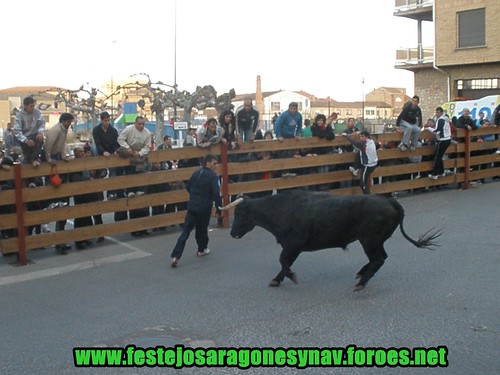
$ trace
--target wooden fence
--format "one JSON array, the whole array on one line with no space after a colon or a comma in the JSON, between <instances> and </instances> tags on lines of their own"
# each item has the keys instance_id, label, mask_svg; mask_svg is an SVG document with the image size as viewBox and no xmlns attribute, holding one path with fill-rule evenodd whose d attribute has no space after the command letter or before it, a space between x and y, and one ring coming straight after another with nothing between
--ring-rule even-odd
<instances>
[{"instance_id":1,"label":"wooden fence","mask_svg":"<svg viewBox=\"0 0 500 375\"><path fill-rule=\"evenodd\" d=\"M16 230L16 236L0 239L0 253L17 253L19 264L27 264L27 250L70 242L182 223L186 212L180 211L69 230L36 235L27 235L26 227L63 220L157 206L164 204L181 204L187 201L188 195L180 183L187 180L198 167L182 168L85 181L64 183L56 189L50 185L32 188L26 187L26 179L50 175L51 167L45 163L38 168L16 164L8 171L0 170L0 185L13 184L13 189L0 191L0 230ZM258 141L242 144L238 150L229 151L221 144L208 149L193 147L151 152L148 156L149 163L159 163L171 160L196 159L210 153L220 156L221 162L219 169L224 204L229 203L230 196L283 189L323 185L332 193L340 195L361 194L358 181L347 168L355 159L355 153L335 153L310 157L288 158L255 161L245 156L261 152L276 152L293 149L310 149L312 154L317 147L333 146L338 147L348 145L344 137L338 136L334 141L312 138L299 140L291 139L282 141ZM410 162L409 158L432 156L435 152L435 146L422 146L413 152L383 147L378 150L379 166L373 174L374 182L372 193L379 194L411 190L446 184L455 183L467 189L471 181L500 176L500 154L494 152L500 148L500 140L485 142L474 142L474 137L490 134L500 134L500 128L489 128L471 132L460 129L456 135L457 143L451 145L447 151L448 158L445 162L445 168L456 172L451 175L435 180L426 177L432 167L432 161ZM26 210L29 202L47 202L78 195L138 187L146 192L150 186L166 183L178 186L172 190L113 200L107 200L52 209ZM60 174L128 166L130 161L116 156L76 159L66 162L58 162L56 171ZM400 141L401 133L373 134L373 139L386 145ZM286 170L297 172L296 177L282 177L280 172ZM261 179L249 177L264 173L273 178ZM224 219L224 226L229 224L227 213ZM424 131L421 137L425 138L428 133Z\"/></svg>"}]
</instances>

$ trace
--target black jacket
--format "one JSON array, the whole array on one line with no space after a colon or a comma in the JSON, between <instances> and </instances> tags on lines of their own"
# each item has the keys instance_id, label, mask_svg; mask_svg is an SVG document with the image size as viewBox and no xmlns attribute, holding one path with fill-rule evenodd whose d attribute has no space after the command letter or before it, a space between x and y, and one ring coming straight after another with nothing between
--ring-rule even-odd
<instances>
[{"instance_id":1,"label":"black jacket","mask_svg":"<svg viewBox=\"0 0 500 375\"><path fill-rule=\"evenodd\" d=\"M193 174L188 182L187 181L186 188L190 194L187 209L190 211L200 212L212 210L214 200L218 210L222 205L222 200L220 194L219 178L216 173L209 168L204 167L193 173Z\"/></svg>"},{"instance_id":2,"label":"black jacket","mask_svg":"<svg viewBox=\"0 0 500 375\"><path fill-rule=\"evenodd\" d=\"M241 109L237 114L237 125L239 129L247 130L250 129L255 133L256 130L259 122L259 112L253 108L249 111L244 110L246 109Z\"/></svg>"},{"instance_id":3,"label":"black jacket","mask_svg":"<svg viewBox=\"0 0 500 375\"><path fill-rule=\"evenodd\" d=\"M404 105L402 112L399 115L396 122L396 125L399 126L401 121L404 120L409 123L412 124L422 127L422 113L420 108L418 105L415 109L410 101Z\"/></svg>"},{"instance_id":4,"label":"black jacket","mask_svg":"<svg viewBox=\"0 0 500 375\"><path fill-rule=\"evenodd\" d=\"M118 132L115 128L110 125L106 132L102 129L102 125L100 124L93 128L92 134L97 151L98 155L103 155L105 151L106 151L112 154L120 147L117 140L118 138Z\"/></svg>"}]
</instances>

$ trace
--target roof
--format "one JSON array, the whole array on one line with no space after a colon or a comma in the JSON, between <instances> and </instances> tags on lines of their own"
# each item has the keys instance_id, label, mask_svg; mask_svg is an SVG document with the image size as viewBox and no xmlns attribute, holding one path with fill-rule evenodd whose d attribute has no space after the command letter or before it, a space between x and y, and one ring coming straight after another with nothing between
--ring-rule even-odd
<instances>
[{"instance_id":1,"label":"roof","mask_svg":"<svg viewBox=\"0 0 500 375\"><path fill-rule=\"evenodd\" d=\"M254 100L256 99L256 93L248 93L246 94L237 95L231 100L234 101L242 101L247 98ZM268 97L275 94L283 90L279 90L277 91L272 91L262 92L262 94L263 98Z\"/></svg>"},{"instance_id":2,"label":"roof","mask_svg":"<svg viewBox=\"0 0 500 375\"><path fill-rule=\"evenodd\" d=\"M386 87L385 87L380 87L372 91L385 90L389 92L400 94L405 94L406 90L405 88Z\"/></svg>"},{"instance_id":3,"label":"roof","mask_svg":"<svg viewBox=\"0 0 500 375\"><path fill-rule=\"evenodd\" d=\"M315 96L304 91L300 90L301 91L294 91L294 92L306 97L311 100L316 99Z\"/></svg>"},{"instance_id":4,"label":"roof","mask_svg":"<svg viewBox=\"0 0 500 375\"><path fill-rule=\"evenodd\" d=\"M9 97L16 96L23 97L30 96L34 96L37 98L52 98L55 96L48 92L55 92L58 90L67 90L65 89L59 88L52 86L19 86L17 87L13 87L0 90L0 99L6 99Z\"/></svg>"}]
</instances>

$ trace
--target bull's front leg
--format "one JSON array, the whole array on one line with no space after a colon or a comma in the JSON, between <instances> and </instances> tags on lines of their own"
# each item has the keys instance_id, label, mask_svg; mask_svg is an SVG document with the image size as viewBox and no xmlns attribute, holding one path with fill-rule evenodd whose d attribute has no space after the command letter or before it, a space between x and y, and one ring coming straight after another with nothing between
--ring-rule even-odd
<instances>
[{"instance_id":1,"label":"bull's front leg","mask_svg":"<svg viewBox=\"0 0 500 375\"><path fill-rule=\"evenodd\" d=\"M275 287L279 286L284 279L284 277L287 277L295 283L297 284L298 280L296 274L291 270L291 266L297 258L300 253L300 250L292 250L284 248L283 249L280 255L280 262L282 267L280 272L276 276L269 284L269 286Z\"/></svg>"}]
</instances>

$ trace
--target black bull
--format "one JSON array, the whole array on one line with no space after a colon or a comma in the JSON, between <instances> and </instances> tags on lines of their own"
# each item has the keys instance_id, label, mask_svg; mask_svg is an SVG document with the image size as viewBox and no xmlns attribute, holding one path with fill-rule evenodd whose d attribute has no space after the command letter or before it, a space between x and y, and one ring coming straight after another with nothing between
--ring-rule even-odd
<instances>
[{"instance_id":1,"label":"black bull","mask_svg":"<svg viewBox=\"0 0 500 375\"><path fill-rule=\"evenodd\" d=\"M438 245L433 241L441 235L441 231L425 232L418 240L414 240L406 234L403 227L404 211L401 205L394 199L376 195L368 195L344 197L306 191L290 191L271 196L254 199L243 197L225 207L224 210L236 205L231 233L232 238L241 238L256 226L260 226L273 234L282 248L280 256L281 270L269 285L278 287L286 276L296 283L297 278L290 268L302 251L314 251L322 249L338 247L345 249L352 242L359 240L369 260L357 273L358 282L354 291L363 289L366 284L383 265L387 256L383 243L390 237L399 225L402 235L414 245L420 248L431 248Z\"/></svg>"}]
</instances>

